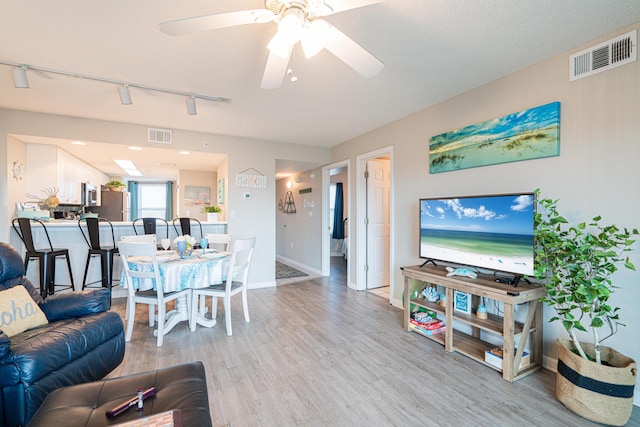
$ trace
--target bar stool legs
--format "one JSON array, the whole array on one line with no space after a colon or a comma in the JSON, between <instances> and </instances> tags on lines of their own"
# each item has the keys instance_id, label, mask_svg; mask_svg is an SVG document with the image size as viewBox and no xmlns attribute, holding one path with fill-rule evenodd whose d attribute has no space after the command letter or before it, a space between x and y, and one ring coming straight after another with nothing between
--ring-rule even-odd
<instances>
[{"instance_id":1,"label":"bar stool legs","mask_svg":"<svg viewBox=\"0 0 640 427\"><path fill-rule=\"evenodd\" d=\"M37 255L39 267L39 279L40 293L43 299L47 297L51 288L50 283L52 275L50 269L50 252L38 252ZM29 261L34 257L27 254L25 257L24 265L25 271L26 273L28 270Z\"/></svg>"},{"instance_id":2,"label":"bar stool legs","mask_svg":"<svg viewBox=\"0 0 640 427\"><path fill-rule=\"evenodd\" d=\"M39 266L39 279L40 293L43 299L55 293L56 263L56 259L59 257L64 256L66 260L70 282L70 286L64 285L60 285L75 291L75 287L69 254L61 254L55 255L50 252L38 252L25 256L25 271L26 273L30 260L37 257Z\"/></svg>"},{"instance_id":3,"label":"bar stool legs","mask_svg":"<svg viewBox=\"0 0 640 427\"><path fill-rule=\"evenodd\" d=\"M106 249L90 249L88 254L84 273L82 289L86 289L90 285L97 282L86 283L90 264L92 257L96 256L100 256L101 279L100 282L102 287L112 290L112 286L114 263L114 255L118 253L117 248L110 248Z\"/></svg>"},{"instance_id":4,"label":"bar stool legs","mask_svg":"<svg viewBox=\"0 0 640 427\"><path fill-rule=\"evenodd\" d=\"M93 256L100 256L101 278L101 286L111 291L112 286L114 255L119 253L115 242L115 238L112 223L106 219L102 218L93 218L89 217L78 221L78 226L88 246L88 254L84 273L82 289L87 288L87 276L91 260ZM100 243L100 222L109 227L112 247L102 247ZM83 224L87 232L83 228Z\"/></svg>"},{"instance_id":5,"label":"bar stool legs","mask_svg":"<svg viewBox=\"0 0 640 427\"><path fill-rule=\"evenodd\" d=\"M43 299L55 293L55 267L56 259L60 257L65 257L67 263L70 281L71 283L70 287L65 285L58 285L68 287L73 291L75 288L68 249L53 247L46 227L42 221L31 218L14 218L12 221L12 227L24 244L26 250L24 266L26 272L28 268L29 262L32 258L38 258L39 266L40 293ZM42 228L46 237L48 248L36 249L34 243L31 222L39 224Z\"/></svg>"}]
</instances>

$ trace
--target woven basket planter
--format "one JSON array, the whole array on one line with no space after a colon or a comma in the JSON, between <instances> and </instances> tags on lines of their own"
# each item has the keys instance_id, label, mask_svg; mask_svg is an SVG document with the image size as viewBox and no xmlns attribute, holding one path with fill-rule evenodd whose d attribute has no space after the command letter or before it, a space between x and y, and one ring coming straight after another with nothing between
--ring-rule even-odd
<instances>
[{"instance_id":1,"label":"woven basket planter","mask_svg":"<svg viewBox=\"0 0 640 427\"><path fill-rule=\"evenodd\" d=\"M602 363L606 362L610 365L601 365L585 359L571 351L574 347L571 341L558 339L557 343L558 355L558 370L556 388L556 397L570 410L583 417L596 422L612 425L621 426L627 423L633 409L633 395L637 374L637 365L634 360L608 347L601 346ZM581 343L586 354L593 357L595 353L593 344Z\"/></svg>"},{"instance_id":2,"label":"woven basket planter","mask_svg":"<svg viewBox=\"0 0 640 427\"><path fill-rule=\"evenodd\" d=\"M110 186L108 187L110 191L123 192L125 188L126 187L118 186Z\"/></svg>"}]
</instances>

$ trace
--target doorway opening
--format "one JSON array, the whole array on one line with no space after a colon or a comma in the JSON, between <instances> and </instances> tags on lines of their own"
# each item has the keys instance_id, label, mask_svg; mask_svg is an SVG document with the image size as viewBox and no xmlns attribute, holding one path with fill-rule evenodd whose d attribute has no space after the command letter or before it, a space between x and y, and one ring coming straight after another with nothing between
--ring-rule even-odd
<instances>
[{"instance_id":1,"label":"doorway opening","mask_svg":"<svg viewBox=\"0 0 640 427\"><path fill-rule=\"evenodd\" d=\"M322 276L329 276L333 280L345 283L349 287L355 287L351 282L350 267L350 248L349 244L350 224L349 216L351 211L350 188L350 161L348 160L324 166L322 170L322 194L323 200L322 239Z\"/></svg>"},{"instance_id":2,"label":"doorway opening","mask_svg":"<svg viewBox=\"0 0 640 427\"><path fill-rule=\"evenodd\" d=\"M359 289L366 290L381 296L391 303L391 297L394 293L394 283L390 268L393 264L393 232L392 228L393 220L393 147L389 147L358 156L357 161L357 224L356 228L357 240L357 281Z\"/></svg>"}]
</instances>

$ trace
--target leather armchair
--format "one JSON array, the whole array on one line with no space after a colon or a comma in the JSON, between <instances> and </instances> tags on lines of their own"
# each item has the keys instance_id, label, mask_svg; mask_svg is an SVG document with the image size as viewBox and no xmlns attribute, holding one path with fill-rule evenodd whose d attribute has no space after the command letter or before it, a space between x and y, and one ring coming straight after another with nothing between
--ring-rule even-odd
<instances>
[{"instance_id":1,"label":"leather armchair","mask_svg":"<svg viewBox=\"0 0 640 427\"><path fill-rule=\"evenodd\" d=\"M110 293L109 289L101 289L54 294L43 301L38 292L24 275L24 267L19 253L6 243L0 243L0 291L22 284L45 314L49 323L10 337L0 331L0 426L18 426L27 424L49 392L61 387L100 380L121 363L125 350L123 321L117 313L109 311Z\"/></svg>"}]
</instances>

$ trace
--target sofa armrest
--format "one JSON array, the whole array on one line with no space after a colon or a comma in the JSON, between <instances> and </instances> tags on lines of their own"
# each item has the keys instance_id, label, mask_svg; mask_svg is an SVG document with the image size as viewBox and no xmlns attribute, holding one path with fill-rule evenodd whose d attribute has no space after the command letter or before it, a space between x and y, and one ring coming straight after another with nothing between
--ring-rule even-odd
<instances>
[{"instance_id":1,"label":"sofa armrest","mask_svg":"<svg viewBox=\"0 0 640 427\"><path fill-rule=\"evenodd\" d=\"M109 310L110 304L110 290L105 288L72 292L55 294L47 297L40 307L45 314L50 323L58 320L81 317L90 314L102 312Z\"/></svg>"}]
</instances>

